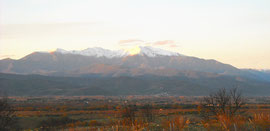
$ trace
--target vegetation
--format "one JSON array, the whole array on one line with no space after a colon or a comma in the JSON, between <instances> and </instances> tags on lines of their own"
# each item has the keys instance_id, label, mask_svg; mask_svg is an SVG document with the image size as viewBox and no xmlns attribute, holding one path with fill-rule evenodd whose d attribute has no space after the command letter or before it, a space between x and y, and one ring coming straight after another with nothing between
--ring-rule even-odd
<instances>
[{"instance_id":1,"label":"vegetation","mask_svg":"<svg viewBox=\"0 0 270 131\"><path fill-rule=\"evenodd\" d=\"M3 96L0 96L0 130L3 131L7 131L13 129L14 129L15 119L14 110L12 106L8 103L8 101L7 97Z\"/></svg>"},{"instance_id":2,"label":"vegetation","mask_svg":"<svg viewBox=\"0 0 270 131\"><path fill-rule=\"evenodd\" d=\"M13 108L13 116L18 120L13 122L13 126L9 128L20 127L15 129L28 130L77 130L75 131L96 130L123 131L130 130L140 131L149 130L153 130L157 131L162 130L168 131L185 130L222 130L226 131L247 130L265 131L270 129L270 97L247 97L245 99L237 89L225 90L227 89L222 89L214 93L213 93L206 97L163 96L124 96L120 97L96 96L60 97L62 96L52 97L9 97L9 101Z\"/></svg>"}]
</instances>

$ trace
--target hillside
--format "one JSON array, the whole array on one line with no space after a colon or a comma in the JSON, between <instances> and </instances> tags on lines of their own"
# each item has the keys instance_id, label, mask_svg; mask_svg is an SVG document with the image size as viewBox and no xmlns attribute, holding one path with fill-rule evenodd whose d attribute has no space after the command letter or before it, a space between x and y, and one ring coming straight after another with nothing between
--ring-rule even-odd
<instances>
[{"instance_id":1,"label":"hillside","mask_svg":"<svg viewBox=\"0 0 270 131\"><path fill-rule=\"evenodd\" d=\"M267 83L238 77L234 77L222 76L214 77L208 76L196 78L189 78L184 76L172 77L148 76L126 77L123 76L119 77L102 77L96 76L74 77L55 77L36 75L22 75L0 74L0 84L1 90L6 92L9 96L54 96L63 95L67 96L90 95L107 95L111 96L124 95L170 95L193 96L199 96L206 95L220 88L232 88L236 87L243 91L244 95L253 96L270 96L270 83Z\"/></svg>"}]
</instances>

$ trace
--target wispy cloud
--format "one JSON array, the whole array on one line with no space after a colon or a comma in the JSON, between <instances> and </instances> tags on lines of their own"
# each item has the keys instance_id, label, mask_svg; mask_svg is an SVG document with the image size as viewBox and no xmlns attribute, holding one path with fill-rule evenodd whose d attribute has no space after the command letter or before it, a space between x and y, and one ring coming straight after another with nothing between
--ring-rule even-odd
<instances>
[{"instance_id":1,"label":"wispy cloud","mask_svg":"<svg viewBox=\"0 0 270 131\"><path fill-rule=\"evenodd\" d=\"M175 44L171 44L170 46L169 44L169 47L174 48L179 47L179 46Z\"/></svg>"},{"instance_id":2,"label":"wispy cloud","mask_svg":"<svg viewBox=\"0 0 270 131\"><path fill-rule=\"evenodd\" d=\"M174 44L174 41L172 40L165 40L163 41L158 41L153 43L153 45L159 45L157 46L166 45L170 45Z\"/></svg>"},{"instance_id":3,"label":"wispy cloud","mask_svg":"<svg viewBox=\"0 0 270 131\"><path fill-rule=\"evenodd\" d=\"M172 40L168 40L154 41L150 42L152 41L146 41L138 39L127 39L125 40L121 40L117 43L121 46L165 46L171 48L175 48L180 47L176 44L178 43Z\"/></svg>"},{"instance_id":4,"label":"wispy cloud","mask_svg":"<svg viewBox=\"0 0 270 131\"><path fill-rule=\"evenodd\" d=\"M144 41L143 40L135 39L128 39L126 40L120 40L118 43L121 45L132 43L136 42L140 42L143 43Z\"/></svg>"},{"instance_id":5,"label":"wispy cloud","mask_svg":"<svg viewBox=\"0 0 270 131\"><path fill-rule=\"evenodd\" d=\"M151 45L154 46L166 46L171 48L175 48L180 47L176 44L178 43L172 40L164 40L162 41L157 41L152 43Z\"/></svg>"}]
</instances>

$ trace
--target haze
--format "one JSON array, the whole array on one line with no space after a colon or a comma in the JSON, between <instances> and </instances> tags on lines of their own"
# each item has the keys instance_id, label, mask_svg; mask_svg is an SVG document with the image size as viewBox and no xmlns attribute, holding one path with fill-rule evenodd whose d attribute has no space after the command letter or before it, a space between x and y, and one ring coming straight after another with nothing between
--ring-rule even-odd
<instances>
[{"instance_id":1,"label":"haze","mask_svg":"<svg viewBox=\"0 0 270 131\"><path fill-rule=\"evenodd\" d=\"M198 0L187 1L173 0L162 1L154 0L115 0L111 1L99 0L82 0L78 1L72 0L0 0L0 59L9 58L17 59L22 57L35 51L49 51L58 48L62 48L68 50L78 50L96 46L111 49L130 48L138 46L152 46L178 52L185 55L198 57L208 59L214 59L241 68L270 69L270 0L264 0L250 1L240 0L236 1L230 0L222 1L206 0L202 1Z\"/></svg>"}]
</instances>

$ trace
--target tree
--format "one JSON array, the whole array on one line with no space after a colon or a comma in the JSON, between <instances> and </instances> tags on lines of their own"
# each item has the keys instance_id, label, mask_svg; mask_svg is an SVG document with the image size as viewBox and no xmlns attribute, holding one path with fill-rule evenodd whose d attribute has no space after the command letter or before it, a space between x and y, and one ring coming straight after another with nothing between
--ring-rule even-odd
<instances>
[{"instance_id":1,"label":"tree","mask_svg":"<svg viewBox=\"0 0 270 131\"><path fill-rule=\"evenodd\" d=\"M210 94L210 95L206 97L205 96L201 105L201 113L205 118L209 119L213 118L217 120L218 116L223 115L229 117L233 117L237 114L242 113L240 110L243 106L245 104L245 100L240 92L236 89L238 88L234 88L228 91L227 92L225 88L223 88L218 91L218 92Z\"/></svg>"},{"instance_id":2,"label":"tree","mask_svg":"<svg viewBox=\"0 0 270 131\"><path fill-rule=\"evenodd\" d=\"M3 131L8 131L14 129L13 125L15 124L15 112L13 108L8 102L8 98L5 96L0 96L0 130Z\"/></svg>"},{"instance_id":3,"label":"tree","mask_svg":"<svg viewBox=\"0 0 270 131\"><path fill-rule=\"evenodd\" d=\"M137 109L136 105L125 105L121 113L123 118L124 118L127 123L128 124L132 125L134 123L136 115L135 117L135 114Z\"/></svg>"},{"instance_id":4,"label":"tree","mask_svg":"<svg viewBox=\"0 0 270 131\"><path fill-rule=\"evenodd\" d=\"M218 92L210 94L209 96L205 97L204 98L202 103L200 106L200 112L203 117L203 123L210 126L205 126L208 128L212 128L212 127L216 130L233 130L244 129L245 126L243 121L244 117L240 115L244 111L240 111L245 103L245 100L240 92L235 88L228 91L225 91L227 90L223 88L218 91Z\"/></svg>"},{"instance_id":5,"label":"tree","mask_svg":"<svg viewBox=\"0 0 270 131\"><path fill-rule=\"evenodd\" d=\"M144 106L142 110L141 108L141 112L144 119L144 121L149 122L153 122L154 121L156 112L155 111L153 106L148 104Z\"/></svg>"}]
</instances>

